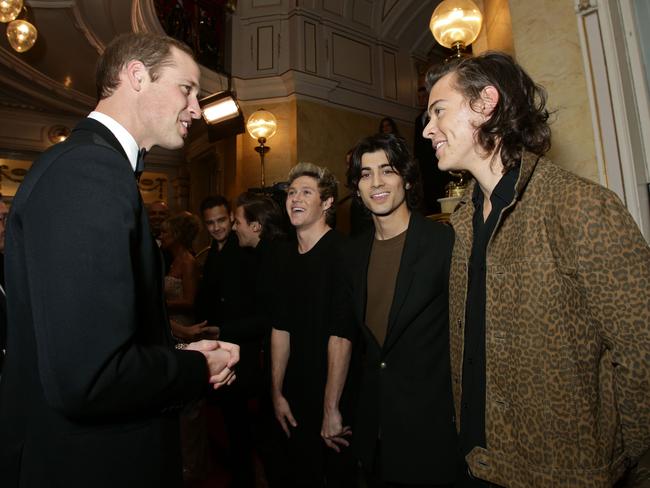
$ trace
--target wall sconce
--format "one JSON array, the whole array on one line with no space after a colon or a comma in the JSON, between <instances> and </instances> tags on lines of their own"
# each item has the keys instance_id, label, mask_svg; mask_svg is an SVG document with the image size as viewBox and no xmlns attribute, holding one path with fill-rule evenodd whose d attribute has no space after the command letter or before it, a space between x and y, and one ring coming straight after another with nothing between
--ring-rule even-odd
<instances>
[{"instance_id":1,"label":"wall sconce","mask_svg":"<svg viewBox=\"0 0 650 488\"><path fill-rule=\"evenodd\" d=\"M270 112L260 108L251 115L247 122L246 127L251 137L256 140L260 144L254 150L260 154L261 166L261 185L262 191L265 187L265 174L264 159L265 155L271 148L265 145L266 141L274 136L277 130L277 118Z\"/></svg>"},{"instance_id":2,"label":"wall sconce","mask_svg":"<svg viewBox=\"0 0 650 488\"><path fill-rule=\"evenodd\" d=\"M208 137L210 142L214 142L221 139L244 132L244 121L243 114L239 106L233 93L229 91L223 91L211 95L200 100L199 104L202 110L202 116L208 127Z\"/></svg>"},{"instance_id":3,"label":"wall sconce","mask_svg":"<svg viewBox=\"0 0 650 488\"><path fill-rule=\"evenodd\" d=\"M65 126L61 125L53 125L48 131L48 139L52 144L56 144L65 141L69 136L71 132L69 128Z\"/></svg>"},{"instance_id":4,"label":"wall sconce","mask_svg":"<svg viewBox=\"0 0 650 488\"><path fill-rule=\"evenodd\" d=\"M482 23L482 15L476 4L471 0L443 0L435 9L431 17L430 24L430 29L434 37L439 44L447 48L456 50L450 58L459 58L464 56L463 50L469 45L476 40L480 32Z\"/></svg>"},{"instance_id":5,"label":"wall sconce","mask_svg":"<svg viewBox=\"0 0 650 488\"><path fill-rule=\"evenodd\" d=\"M36 41L38 36L38 32L35 26L27 20L28 16L27 7L23 5L23 0L0 0L0 22L9 23L6 32L7 38L9 43L14 50L20 53L25 52L32 48ZM24 11L24 19L18 19L16 18Z\"/></svg>"}]
</instances>

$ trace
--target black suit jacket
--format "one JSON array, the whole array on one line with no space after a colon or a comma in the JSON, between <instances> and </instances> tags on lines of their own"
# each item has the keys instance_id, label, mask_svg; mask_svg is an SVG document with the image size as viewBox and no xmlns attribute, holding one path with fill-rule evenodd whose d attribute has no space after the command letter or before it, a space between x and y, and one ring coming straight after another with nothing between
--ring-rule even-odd
<instances>
[{"instance_id":1,"label":"black suit jacket","mask_svg":"<svg viewBox=\"0 0 650 488\"><path fill-rule=\"evenodd\" d=\"M152 237L131 166L117 140L102 124L87 118L78 125L68 140L50 149L36 160L14 199L6 234L6 270L8 313L7 354L0 392L0 478L4 487L89 487L181 486L181 471L176 410L181 403L200 395L207 383L207 366L201 353L173 350L163 299L159 252Z\"/></svg>"},{"instance_id":2,"label":"black suit jacket","mask_svg":"<svg viewBox=\"0 0 650 488\"><path fill-rule=\"evenodd\" d=\"M457 455L451 388L448 323L448 278L453 236L453 229L442 224L434 223L417 214L412 213L401 258L385 341L382 347L364 322L366 306L367 272L374 233L369 233L355 241L351 250L349 293L352 297L354 319L361 328L365 344L354 439L359 457L367 470L372 467L375 454L379 455L379 464L383 481L411 484L437 484L448 483L454 480ZM378 439L382 441L380 452L375 453Z\"/></svg>"}]
</instances>

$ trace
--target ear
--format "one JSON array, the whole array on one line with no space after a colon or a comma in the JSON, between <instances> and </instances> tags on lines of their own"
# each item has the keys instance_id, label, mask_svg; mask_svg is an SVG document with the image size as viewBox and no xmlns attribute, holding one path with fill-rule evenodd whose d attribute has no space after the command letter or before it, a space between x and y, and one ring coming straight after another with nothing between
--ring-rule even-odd
<instances>
[{"instance_id":1,"label":"ear","mask_svg":"<svg viewBox=\"0 0 650 488\"><path fill-rule=\"evenodd\" d=\"M322 202L322 207L323 211L327 211L332 206L333 202L333 197L329 197L329 198Z\"/></svg>"},{"instance_id":2,"label":"ear","mask_svg":"<svg viewBox=\"0 0 650 488\"><path fill-rule=\"evenodd\" d=\"M136 91L140 91L142 86L143 82L148 79L148 71L142 62L138 60L129 61L123 69L123 73L125 74L128 84Z\"/></svg>"},{"instance_id":3,"label":"ear","mask_svg":"<svg viewBox=\"0 0 650 488\"><path fill-rule=\"evenodd\" d=\"M258 221L254 221L252 222L251 223L251 227L254 232L261 232L261 225Z\"/></svg>"},{"instance_id":4,"label":"ear","mask_svg":"<svg viewBox=\"0 0 650 488\"><path fill-rule=\"evenodd\" d=\"M499 100L499 94L497 89L493 85L488 85L481 90L481 104L482 102L481 113L485 116L489 116L493 113L496 106Z\"/></svg>"}]
</instances>

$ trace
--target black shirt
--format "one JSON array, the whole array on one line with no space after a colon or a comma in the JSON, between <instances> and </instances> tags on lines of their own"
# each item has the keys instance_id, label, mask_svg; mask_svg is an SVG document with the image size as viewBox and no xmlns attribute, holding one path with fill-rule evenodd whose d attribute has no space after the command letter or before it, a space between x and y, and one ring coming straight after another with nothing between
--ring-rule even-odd
<instances>
[{"instance_id":1,"label":"black shirt","mask_svg":"<svg viewBox=\"0 0 650 488\"><path fill-rule=\"evenodd\" d=\"M463 458L476 446L485 447L485 396L486 392L485 335L486 295L486 252L488 244L503 210L513 201L515 194L515 186L519 173L519 166L504 175L494 189L490 197L492 208L487 220L483 221L483 206L484 194L477 183L472 198L475 209L473 219L473 245L468 270L468 286L466 306L466 319L464 337L464 352L462 374L461 421L460 436L460 448Z\"/></svg>"},{"instance_id":2,"label":"black shirt","mask_svg":"<svg viewBox=\"0 0 650 488\"><path fill-rule=\"evenodd\" d=\"M327 352L329 337L333 335L350 339L356 331L354 323L342 323L333 319L342 315L337 309L343 305L339 298L341 287L341 265L343 261L345 240L337 231L330 230L306 253L300 254L295 244L289 255L283 274L283 278L286 284L284 291L284 300L285 308L274 328L290 332L290 354L283 387L285 395L299 424L308 429L320 427L322 420L322 406L327 373Z\"/></svg>"}]
</instances>

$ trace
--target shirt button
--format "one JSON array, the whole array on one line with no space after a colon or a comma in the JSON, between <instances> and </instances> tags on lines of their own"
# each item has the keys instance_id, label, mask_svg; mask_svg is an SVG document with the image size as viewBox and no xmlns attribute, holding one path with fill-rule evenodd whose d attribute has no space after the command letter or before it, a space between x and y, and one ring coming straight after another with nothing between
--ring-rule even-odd
<instances>
[{"instance_id":1,"label":"shirt button","mask_svg":"<svg viewBox=\"0 0 650 488\"><path fill-rule=\"evenodd\" d=\"M380 368L383 369L385 369L387 366L386 362L383 362L383 360L380 364Z\"/></svg>"}]
</instances>

